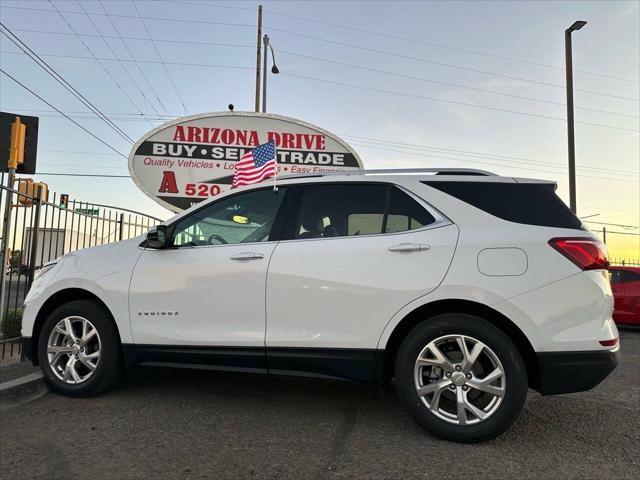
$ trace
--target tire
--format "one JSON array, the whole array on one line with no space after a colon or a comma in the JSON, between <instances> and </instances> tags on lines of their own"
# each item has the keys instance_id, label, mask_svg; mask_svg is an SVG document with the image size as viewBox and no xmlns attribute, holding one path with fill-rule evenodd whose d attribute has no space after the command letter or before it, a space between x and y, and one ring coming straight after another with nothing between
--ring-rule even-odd
<instances>
[{"instance_id":1,"label":"tire","mask_svg":"<svg viewBox=\"0 0 640 480\"><path fill-rule=\"evenodd\" d=\"M419 425L434 435L453 442L470 443L485 441L496 437L509 429L518 416L525 401L528 387L527 372L521 354L513 343L500 329L483 319L472 315L452 313L437 315L415 326L404 340L399 349L395 366L396 387L402 403ZM459 338L463 340L470 361L475 347L479 353L472 365L463 360L462 349ZM438 352L444 354L444 358L436 356Z\"/></svg>"},{"instance_id":2,"label":"tire","mask_svg":"<svg viewBox=\"0 0 640 480\"><path fill-rule=\"evenodd\" d=\"M55 391L70 396L91 396L107 390L116 384L122 373L122 355L119 335L115 324L109 313L98 303L90 300L77 300L62 305L53 311L45 321L38 339L38 359L46 381ZM69 322L73 335L67 335ZM86 324L86 330L83 338L83 331ZM94 328L96 333L92 334Z\"/></svg>"}]
</instances>

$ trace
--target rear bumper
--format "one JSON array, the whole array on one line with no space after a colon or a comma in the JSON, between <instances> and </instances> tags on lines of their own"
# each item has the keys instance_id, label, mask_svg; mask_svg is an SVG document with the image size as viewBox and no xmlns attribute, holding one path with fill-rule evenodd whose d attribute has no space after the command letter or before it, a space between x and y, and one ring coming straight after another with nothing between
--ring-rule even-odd
<instances>
[{"instance_id":1,"label":"rear bumper","mask_svg":"<svg viewBox=\"0 0 640 480\"><path fill-rule=\"evenodd\" d=\"M615 369L619 362L621 353L619 345L615 350L599 351L564 352L545 352L537 354L539 373L539 381L535 388L543 395L551 395L584 391L591 389L601 382Z\"/></svg>"}]
</instances>

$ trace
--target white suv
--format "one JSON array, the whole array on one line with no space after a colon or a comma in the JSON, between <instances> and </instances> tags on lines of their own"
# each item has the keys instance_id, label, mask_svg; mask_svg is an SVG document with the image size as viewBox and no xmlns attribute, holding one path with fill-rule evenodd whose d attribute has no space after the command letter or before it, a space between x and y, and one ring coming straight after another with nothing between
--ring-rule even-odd
<instances>
[{"instance_id":1,"label":"white suv","mask_svg":"<svg viewBox=\"0 0 640 480\"><path fill-rule=\"evenodd\" d=\"M553 182L503 177L476 170L432 169L416 171L357 171L340 174L298 176L278 179L278 189L263 184L234 190L190 208L139 238L70 253L41 270L26 299L22 331L31 360L41 365L47 382L60 393L79 396L98 393L114 385L123 370L139 364L330 377L382 384L394 383L401 401L419 424L439 437L469 443L495 437L509 428L520 412L529 386L546 395L592 389L616 367L619 357L618 333L612 319L612 301L605 248L555 195Z\"/></svg>"}]
</instances>

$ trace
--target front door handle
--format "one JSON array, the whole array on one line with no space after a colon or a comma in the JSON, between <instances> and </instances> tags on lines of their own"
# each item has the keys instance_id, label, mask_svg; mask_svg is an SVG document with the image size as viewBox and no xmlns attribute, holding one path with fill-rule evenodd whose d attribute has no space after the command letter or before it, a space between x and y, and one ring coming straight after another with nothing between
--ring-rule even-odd
<instances>
[{"instance_id":1,"label":"front door handle","mask_svg":"<svg viewBox=\"0 0 640 480\"><path fill-rule=\"evenodd\" d=\"M407 243L401 243L403 244L396 245L389 248L389 251L394 252L415 252L429 250L430 246L425 244Z\"/></svg>"},{"instance_id":2,"label":"front door handle","mask_svg":"<svg viewBox=\"0 0 640 480\"><path fill-rule=\"evenodd\" d=\"M257 260L262 259L264 258L264 254L255 252L242 252L231 256L232 261L233 260Z\"/></svg>"}]
</instances>

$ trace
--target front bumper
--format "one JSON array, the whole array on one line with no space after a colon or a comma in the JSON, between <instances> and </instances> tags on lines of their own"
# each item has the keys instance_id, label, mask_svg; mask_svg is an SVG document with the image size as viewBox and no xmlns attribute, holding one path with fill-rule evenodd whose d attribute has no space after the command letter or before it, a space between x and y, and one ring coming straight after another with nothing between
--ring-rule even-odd
<instances>
[{"instance_id":1,"label":"front bumper","mask_svg":"<svg viewBox=\"0 0 640 480\"><path fill-rule=\"evenodd\" d=\"M568 352L543 352L537 354L539 374L539 381L535 387L542 395L551 395L584 391L591 389L600 383L615 369L619 362L621 353L619 345L615 350Z\"/></svg>"}]
</instances>

